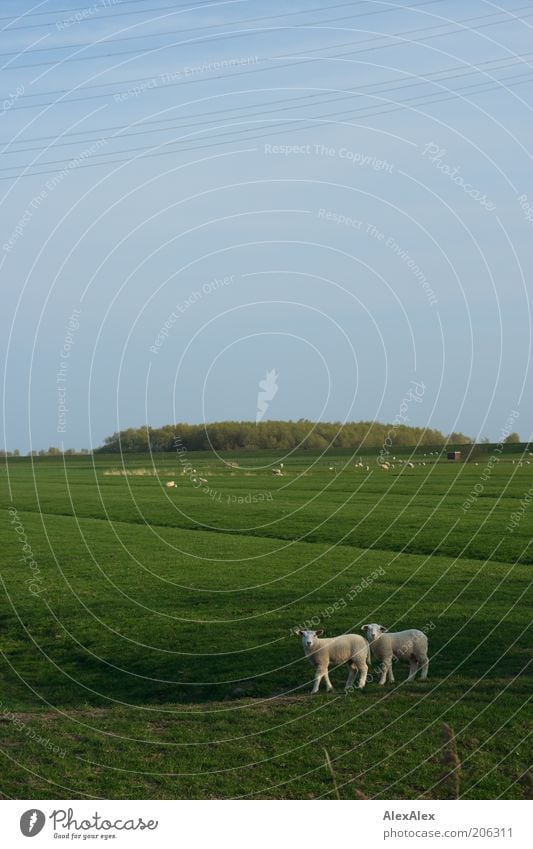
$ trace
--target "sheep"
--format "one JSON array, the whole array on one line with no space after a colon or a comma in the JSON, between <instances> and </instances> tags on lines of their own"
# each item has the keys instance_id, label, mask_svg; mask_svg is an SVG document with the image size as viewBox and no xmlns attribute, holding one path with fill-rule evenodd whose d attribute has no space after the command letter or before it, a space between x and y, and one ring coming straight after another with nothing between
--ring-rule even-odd
<instances>
[{"instance_id":1,"label":"sheep","mask_svg":"<svg viewBox=\"0 0 533 849\"><path fill-rule=\"evenodd\" d=\"M349 634L328 638L319 639L324 632L322 628L318 630L295 630L295 634L301 637L304 651L309 661L316 669L311 694L317 694L322 679L325 678L327 692L331 692L333 688L328 673L328 668L330 663L337 665L346 663L350 670L345 686L347 692L352 686L358 670L359 674L358 689L364 688L366 681L368 669L367 664L370 660L370 649L367 641L358 634Z\"/></svg>"},{"instance_id":2,"label":"sheep","mask_svg":"<svg viewBox=\"0 0 533 849\"><path fill-rule=\"evenodd\" d=\"M283 476L283 473L281 469L272 469L272 474L276 476Z\"/></svg>"},{"instance_id":3,"label":"sheep","mask_svg":"<svg viewBox=\"0 0 533 849\"><path fill-rule=\"evenodd\" d=\"M388 677L389 682L394 682L392 667L393 658L400 660L409 660L410 665L409 674L407 680L412 681L420 668L421 672L420 678L424 681L427 677L429 664L428 655L428 641L425 633L416 629L405 630L400 632L388 633L385 626L373 623L362 625L361 630L366 632L367 639L369 643L372 656L377 660L381 661L381 676L379 684L384 685Z\"/></svg>"},{"instance_id":4,"label":"sheep","mask_svg":"<svg viewBox=\"0 0 533 849\"><path fill-rule=\"evenodd\" d=\"M173 481L170 481L166 482L166 487L169 488L175 487L175 481L171 480Z\"/></svg>"}]
</instances>

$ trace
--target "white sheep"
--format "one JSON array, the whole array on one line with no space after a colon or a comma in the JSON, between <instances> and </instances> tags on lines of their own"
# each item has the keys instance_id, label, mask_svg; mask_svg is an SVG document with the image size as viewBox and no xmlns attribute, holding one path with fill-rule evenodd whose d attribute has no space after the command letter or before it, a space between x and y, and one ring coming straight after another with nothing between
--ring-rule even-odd
<instances>
[{"instance_id":1,"label":"white sheep","mask_svg":"<svg viewBox=\"0 0 533 849\"><path fill-rule=\"evenodd\" d=\"M175 487L175 481L170 481L166 482L166 487L169 488Z\"/></svg>"},{"instance_id":2,"label":"white sheep","mask_svg":"<svg viewBox=\"0 0 533 849\"><path fill-rule=\"evenodd\" d=\"M315 673L312 694L317 694L322 679L325 679L327 691L331 692L333 688L328 673L328 668L331 663L338 665L346 663L350 670L345 686L345 690L349 690L352 686L358 671L359 673L358 689L364 688L366 681L368 669L367 663L370 659L370 650L367 641L358 634L347 634L329 638L319 638L325 632L320 628L319 630L296 630L295 634L301 637L305 654L309 661L315 668Z\"/></svg>"},{"instance_id":3,"label":"white sheep","mask_svg":"<svg viewBox=\"0 0 533 849\"><path fill-rule=\"evenodd\" d=\"M409 660L410 665L408 681L413 680L418 670L422 670L420 677L423 681L427 678L429 662L428 657L428 641L425 633L416 629L412 629L389 633L385 626L373 623L363 625L361 630L366 631L367 639L370 645L370 650L373 657L381 662L381 676L379 684L384 685L388 677L389 682L394 682L394 677L392 669L393 657L397 660Z\"/></svg>"}]
</instances>

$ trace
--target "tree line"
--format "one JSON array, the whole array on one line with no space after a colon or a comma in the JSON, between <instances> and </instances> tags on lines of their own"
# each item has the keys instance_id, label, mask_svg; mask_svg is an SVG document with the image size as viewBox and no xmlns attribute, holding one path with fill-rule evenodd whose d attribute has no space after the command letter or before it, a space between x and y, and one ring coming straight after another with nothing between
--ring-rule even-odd
<instances>
[{"instance_id":1,"label":"tree line","mask_svg":"<svg viewBox=\"0 0 533 849\"><path fill-rule=\"evenodd\" d=\"M374 422L313 422L302 419L297 421L277 421L269 420L257 423L245 421L225 421L206 424L189 424L181 423L154 428L146 425L117 432L106 438L102 446L96 449L94 453L123 453L174 452L181 448L188 450L211 450L224 451L273 449L290 450L299 448L317 451L333 448L343 449L378 448L389 443L398 448L418 445L435 446L467 444L473 441L461 433L453 433L446 437L440 430Z\"/></svg>"}]
</instances>

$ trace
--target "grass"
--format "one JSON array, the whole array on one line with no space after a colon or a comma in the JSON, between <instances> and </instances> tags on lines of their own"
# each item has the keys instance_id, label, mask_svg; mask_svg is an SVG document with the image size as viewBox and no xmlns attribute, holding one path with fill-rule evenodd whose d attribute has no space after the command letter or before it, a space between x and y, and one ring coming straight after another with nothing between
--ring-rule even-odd
<instances>
[{"instance_id":1,"label":"grass","mask_svg":"<svg viewBox=\"0 0 533 849\"><path fill-rule=\"evenodd\" d=\"M533 483L533 467L501 460L483 480L484 465L436 463L385 473L367 456L371 471L356 469L347 454L326 459L297 455L286 460L283 478L271 475L272 454L238 456L240 468L229 469L211 455L191 455L192 474L171 457L114 457L13 459L2 473L2 567L0 733L3 762L0 790L7 798L450 798L527 798L531 793L528 751L531 645L529 640L532 518L527 508L512 533L508 523ZM290 629L314 617L329 635L359 628L364 621L379 621L394 629L425 626L431 643L429 681L405 685L406 668L395 669L397 684L342 695L346 669L333 670L334 695L309 696L312 671ZM16 529L27 543L26 562Z\"/></svg>"}]
</instances>

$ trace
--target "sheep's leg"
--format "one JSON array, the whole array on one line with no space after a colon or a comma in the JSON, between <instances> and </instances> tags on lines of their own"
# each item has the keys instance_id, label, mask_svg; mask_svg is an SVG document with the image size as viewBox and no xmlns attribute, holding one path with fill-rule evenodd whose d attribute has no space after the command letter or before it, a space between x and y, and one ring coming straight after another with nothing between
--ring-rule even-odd
<instances>
[{"instance_id":1,"label":"sheep's leg","mask_svg":"<svg viewBox=\"0 0 533 849\"><path fill-rule=\"evenodd\" d=\"M393 666L392 661L388 669L388 680L390 683L394 683L395 679L393 673Z\"/></svg>"},{"instance_id":2,"label":"sheep's leg","mask_svg":"<svg viewBox=\"0 0 533 849\"><path fill-rule=\"evenodd\" d=\"M428 673L429 661L428 657L424 655L420 659L420 665L421 671L420 680L426 680Z\"/></svg>"},{"instance_id":3,"label":"sheep's leg","mask_svg":"<svg viewBox=\"0 0 533 849\"><path fill-rule=\"evenodd\" d=\"M321 681L324 676L324 670L318 668L315 673L313 686L311 694L315 694L318 692ZM326 673L327 676L327 670Z\"/></svg>"},{"instance_id":4,"label":"sheep's leg","mask_svg":"<svg viewBox=\"0 0 533 849\"><path fill-rule=\"evenodd\" d=\"M409 661L410 666L409 670L409 674L407 680L410 681L414 680L416 673L418 669L418 663L415 657L411 657Z\"/></svg>"},{"instance_id":5,"label":"sheep's leg","mask_svg":"<svg viewBox=\"0 0 533 849\"><path fill-rule=\"evenodd\" d=\"M363 658L357 662L357 666L359 673L358 689L363 689L366 683L368 671L368 667L366 662Z\"/></svg>"},{"instance_id":6,"label":"sheep's leg","mask_svg":"<svg viewBox=\"0 0 533 849\"><path fill-rule=\"evenodd\" d=\"M311 695L314 696L317 692L323 677L326 681L326 687L328 691L333 690L331 682L329 679L328 671L327 667L324 669L318 669L315 673L315 679L313 683L313 688L311 691Z\"/></svg>"},{"instance_id":7,"label":"sheep's leg","mask_svg":"<svg viewBox=\"0 0 533 849\"><path fill-rule=\"evenodd\" d=\"M348 678L345 685L345 691L350 690L353 685L355 679L357 668L356 664L352 661L348 662L349 671Z\"/></svg>"},{"instance_id":8,"label":"sheep's leg","mask_svg":"<svg viewBox=\"0 0 533 849\"><path fill-rule=\"evenodd\" d=\"M388 671L391 665L391 661L383 661L382 665L381 666L381 675L379 683L380 685L384 685L386 681L388 673Z\"/></svg>"}]
</instances>

